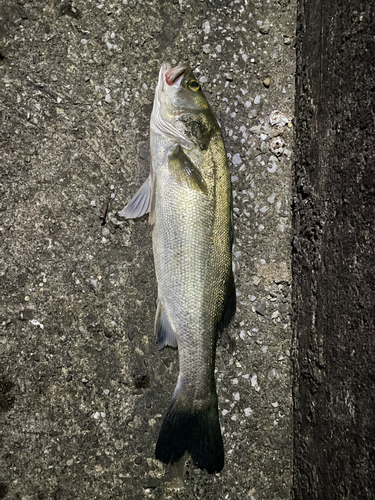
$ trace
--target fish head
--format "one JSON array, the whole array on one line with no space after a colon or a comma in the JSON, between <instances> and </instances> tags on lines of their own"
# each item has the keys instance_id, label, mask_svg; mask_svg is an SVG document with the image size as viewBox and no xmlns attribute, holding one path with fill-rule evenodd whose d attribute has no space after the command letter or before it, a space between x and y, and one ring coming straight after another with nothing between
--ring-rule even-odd
<instances>
[{"instance_id":1,"label":"fish head","mask_svg":"<svg viewBox=\"0 0 375 500\"><path fill-rule=\"evenodd\" d=\"M159 82L160 88L156 89L159 91L161 99L168 112L175 115L187 110L198 111L207 109L208 105L207 101L202 91L201 86L195 77L190 66L186 63L173 67L169 61L163 63L159 75Z\"/></svg>"},{"instance_id":2,"label":"fish head","mask_svg":"<svg viewBox=\"0 0 375 500\"><path fill-rule=\"evenodd\" d=\"M206 149L209 140L213 133L218 130L218 125L199 83L195 77L190 66L185 63L173 67L170 61L166 61L161 65L158 82L155 93L154 107L151 119L151 127L157 132L171 137L188 149L198 145L200 149Z\"/></svg>"}]
</instances>

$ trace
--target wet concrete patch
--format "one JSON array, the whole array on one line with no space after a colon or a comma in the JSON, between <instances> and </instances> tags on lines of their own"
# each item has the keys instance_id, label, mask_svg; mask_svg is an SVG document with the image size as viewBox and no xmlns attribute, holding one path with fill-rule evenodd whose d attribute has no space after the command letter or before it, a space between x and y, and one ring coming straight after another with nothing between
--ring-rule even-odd
<instances>
[{"instance_id":1,"label":"wet concrete patch","mask_svg":"<svg viewBox=\"0 0 375 500\"><path fill-rule=\"evenodd\" d=\"M0 263L2 317L5 324L0 333L1 356L5 364L4 376L16 384L9 392L13 403L0 417L4 433L5 466L1 476L9 488L8 497L43 495L47 498L183 498L290 499L292 442L290 364L290 222L294 81L294 48L284 40L294 38L295 4L236 2L140 2L136 1L51 3L24 1L25 16L6 1L4 58L1 64L3 84L0 88L4 128L0 193L2 251ZM233 184L235 233L234 258L238 311L228 333L231 343L222 338L217 355L217 386L227 465L219 476L208 476L187 459L174 468L166 468L154 459L154 449L161 422L178 376L177 352L158 352L153 332L156 292L151 243L151 231L146 218L119 225L117 214L148 175L148 125L159 66L166 57L191 63L221 125ZM283 138L283 151L271 150L274 137ZM109 202L104 226L100 216L104 202ZM272 121L275 110L287 118L281 123ZM259 303L267 304L263 315L256 311ZM20 310L30 314L20 322Z\"/></svg>"}]
</instances>

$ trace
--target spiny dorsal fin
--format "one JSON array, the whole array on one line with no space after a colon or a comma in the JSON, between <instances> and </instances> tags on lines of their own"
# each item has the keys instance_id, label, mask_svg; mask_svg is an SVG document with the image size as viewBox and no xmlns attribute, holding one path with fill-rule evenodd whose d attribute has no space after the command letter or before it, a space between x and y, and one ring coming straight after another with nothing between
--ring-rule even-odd
<instances>
[{"instance_id":1,"label":"spiny dorsal fin","mask_svg":"<svg viewBox=\"0 0 375 500\"><path fill-rule=\"evenodd\" d=\"M160 300L158 301L157 309L155 319L155 333L157 340L159 350L163 349L166 346L170 346L177 349L178 345L177 338L168 320L166 315L163 310Z\"/></svg>"},{"instance_id":2,"label":"spiny dorsal fin","mask_svg":"<svg viewBox=\"0 0 375 500\"><path fill-rule=\"evenodd\" d=\"M168 166L170 172L180 184L182 184L194 189L202 191L205 195L207 192L207 185L201 173L184 152L178 144L168 158Z\"/></svg>"}]
</instances>

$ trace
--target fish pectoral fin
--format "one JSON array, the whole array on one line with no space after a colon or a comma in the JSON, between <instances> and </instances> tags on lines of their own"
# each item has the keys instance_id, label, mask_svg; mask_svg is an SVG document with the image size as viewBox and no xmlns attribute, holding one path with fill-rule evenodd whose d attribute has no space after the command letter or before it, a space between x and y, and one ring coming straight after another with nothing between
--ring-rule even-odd
<instances>
[{"instance_id":1,"label":"fish pectoral fin","mask_svg":"<svg viewBox=\"0 0 375 500\"><path fill-rule=\"evenodd\" d=\"M166 346L170 346L174 348L178 348L178 343L177 338L173 330L161 305L160 299L158 302L157 309L155 319L155 333L159 350L163 349Z\"/></svg>"},{"instance_id":2,"label":"fish pectoral fin","mask_svg":"<svg viewBox=\"0 0 375 500\"><path fill-rule=\"evenodd\" d=\"M151 174L142 185L128 204L124 208L122 211L118 212L119 215L128 219L137 218L142 216L150 211L153 190L152 185Z\"/></svg>"},{"instance_id":3,"label":"fish pectoral fin","mask_svg":"<svg viewBox=\"0 0 375 500\"><path fill-rule=\"evenodd\" d=\"M207 185L200 171L187 156L178 144L168 158L168 165L169 171L179 183L194 189L202 191L205 194L207 194Z\"/></svg>"}]
</instances>

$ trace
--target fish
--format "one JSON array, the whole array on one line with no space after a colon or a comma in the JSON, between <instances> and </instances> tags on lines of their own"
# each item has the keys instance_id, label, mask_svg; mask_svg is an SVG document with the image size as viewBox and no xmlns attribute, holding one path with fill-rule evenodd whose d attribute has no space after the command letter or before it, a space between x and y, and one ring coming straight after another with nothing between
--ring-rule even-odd
<instances>
[{"instance_id":1,"label":"fish","mask_svg":"<svg viewBox=\"0 0 375 500\"><path fill-rule=\"evenodd\" d=\"M218 400L214 373L217 338L220 332L228 326L235 312L236 304L235 286L232 268L232 249L233 235L231 179L227 164L227 157L220 127L198 81L187 63L174 66L168 60L161 65L150 123L150 141L151 163L149 176L131 200L118 215L129 219L137 218L149 213L149 221L152 226L152 241L158 292L154 331L159 349L170 346L179 350L179 377L156 444L155 458L166 464L177 462L187 451L198 467L212 474L222 471L224 464L224 450L218 411Z\"/></svg>"}]
</instances>

